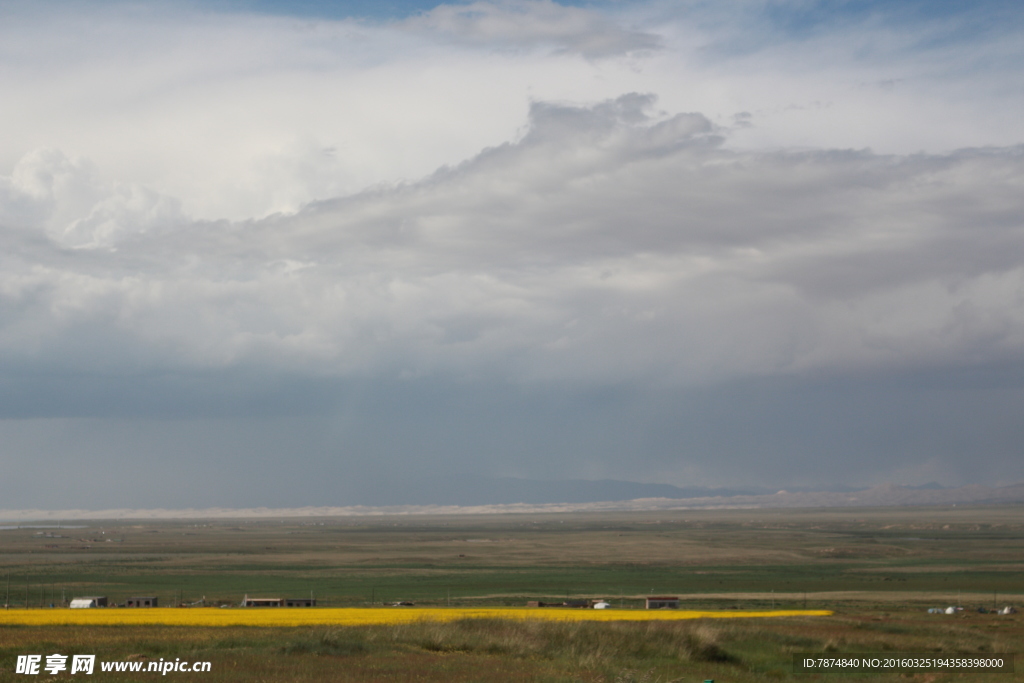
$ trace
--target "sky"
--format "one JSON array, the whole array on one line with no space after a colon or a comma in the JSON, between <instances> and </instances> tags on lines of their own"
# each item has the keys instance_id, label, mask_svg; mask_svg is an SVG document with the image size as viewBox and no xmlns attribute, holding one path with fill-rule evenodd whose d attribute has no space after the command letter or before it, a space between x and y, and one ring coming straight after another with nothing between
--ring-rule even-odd
<instances>
[{"instance_id":1,"label":"sky","mask_svg":"<svg viewBox=\"0 0 1024 683\"><path fill-rule=\"evenodd\" d=\"M0 509L395 504L416 489L419 502L458 503L460 483L478 478L613 479L691 487L865 487L880 484L1004 485L1024 480L1024 6L1015 1L950 2L821 0L386 2L203 0L184 2L0 2Z\"/></svg>"}]
</instances>

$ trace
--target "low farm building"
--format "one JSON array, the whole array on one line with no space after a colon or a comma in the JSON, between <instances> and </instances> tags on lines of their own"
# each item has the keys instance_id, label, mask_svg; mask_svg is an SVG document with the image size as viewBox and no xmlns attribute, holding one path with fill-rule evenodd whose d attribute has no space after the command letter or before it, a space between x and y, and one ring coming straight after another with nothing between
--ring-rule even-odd
<instances>
[{"instance_id":1,"label":"low farm building","mask_svg":"<svg viewBox=\"0 0 1024 683\"><path fill-rule=\"evenodd\" d=\"M243 599L242 606L245 607L280 607L284 606L284 599L280 598L251 598L247 596Z\"/></svg>"},{"instance_id":2,"label":"low farm building","mask_svg":"<svg viewBox=\"0 0 1024 683\"><path fill-rule=\"evenodd\" d=\"M679 609L679 598L675 596L652 596L646 598L646 609Z\"/></svg>"},{"instance_id":3,"label":"low farm building","mask_svg":"<svg viewBox=\"0 0 1024 683\"><path fill-rule=\"evenodd\" d=\"M88 597L81 597L73 598L69 606L71 608L90 608L105 607L109 604L106 596L90 596Z\"/></svg>"},{"instance_id":4,"label":"low farm building","mask_svg":"<svg viewBox=\"0 0 1024 683\"><path fill-rule=\"evenodd\" d=\"M605 609L611 606L605 599L597 599L581 600L577 599L575 600L568 600L560 602L546 602L535 600L527 601L526 607L560 607L583 608Z\"/></svg>"},{"instance_id":5,"label":"low farm building","mask_svg":"<svg viewBox=\"0 0 1024 683\"><path fill-rule=\"evenodd\" d=\"M316 606L316 598L289 598L284 600L287 607L312 607Z\"/></svg>"},{"instance_id":6,"label":"low farm building","mask_svg":"<svg viewBox=\"0 0 1024 683\"><path fill-rule=\"evenodd\" d=\"M126 600L125 607L133 607L137 608L142 607L158 607L158 598L155 596L145 596L143 597L131 597Z\"/></svg>"}]
</instances>

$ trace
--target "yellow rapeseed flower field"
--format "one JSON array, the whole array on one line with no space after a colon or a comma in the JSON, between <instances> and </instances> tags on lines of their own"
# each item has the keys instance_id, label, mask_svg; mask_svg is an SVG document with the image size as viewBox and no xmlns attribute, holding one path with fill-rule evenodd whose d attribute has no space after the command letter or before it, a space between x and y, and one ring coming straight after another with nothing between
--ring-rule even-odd
<instances>
[{"instance_id":1,"label":"yellow rapeseed flower field","mask_svg":"<svg viewBox=\"0 0 1024 683\"><path fill-rule=\"evenodd\" d=\"M451 621L463 619L501 619L567 621L668 621L707 618L762 618L804 616L828 616L833 612L825 610L732 611L646 610L610 610L482 607L474 608L231 608L166 608L132 609L103 608L87 609L26 609L0 610L0 624L37 625L158 625L181 626L254 626L277 627L326 625L351 626L399 624L421 621Z\"/></svg>"}]
</instances>

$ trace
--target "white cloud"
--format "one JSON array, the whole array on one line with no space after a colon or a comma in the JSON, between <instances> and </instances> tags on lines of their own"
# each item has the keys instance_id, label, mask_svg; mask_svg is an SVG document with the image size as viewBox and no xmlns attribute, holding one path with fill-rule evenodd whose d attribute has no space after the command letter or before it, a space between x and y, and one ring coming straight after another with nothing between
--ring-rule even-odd
<instances>
[{"instance_id":1,"label":"white cloud","mask_svg":"<svg viewBox=\"0 0 1024 683\"><path fill-rule=\"evenodd\" d=\"M59 231L70 222L90 210L103 194L95 167L89 160L80 158L69 158L59 150L48 148L31 151L16 164L10 177L3 180L4 201L0 205L0 215L6 225L28 228L40 228L50 231Z\"/></svg>"},{"instance_id":2,"label":"white cloud","mask_svg":"<svg viewBox=\"0 0 1024 683\"><path fill-rule=\"evenodd\" d=\"M0 224L23 230L40 230L62 246L93 248L111 246L129 233L141 233L170 228L188 220L180 211L180 202L139 185L107 185L101 181L96 166L86 159L68 157L60 150L44 148L29 153L17 163L10 177L0 179Z\"/></svg>"},{"instance_id":3,"label":"white cloud","mask_svg":"<svg viewBox=\"0 0 1024 683\"><path fill-rule=\"evenodd\" d=\"M143 185L117 186L111 195L94 205L87 216L76 220L67 226L57 239L63 244L80 247L100 247L114 244L128 234L170 230L188 219L181 213L180 204L177 200L163 196Z\"/></svg>"},{"instance_id":4,"label":"white cloud","mask_svg":"<svg viewBox=\"0 0 1024 683\"><path fill-rule=\"evenodd\" d=\"M456 5L441 5L423 14L404 21L404 25L412 30L438 33L446 38L489 47L516 47L520 48L553 47L559 52L578 53L588 58L599 58L660 49L662 40L655 34L623 27L599 12L583 8L563 6L547 0L506 0L502 2L478 2Z\"/></svg>"},{"instance_id":5,"label":"white cloud","mask_svg":"<svg viewBox=\"0 0 1024 683\"><path fill-rule=\"evenodd\" d=\"M615 98L627 92L653 92L667 111L699 111L720 126L732 126L737 113L750 114L728 140L730 148L871 148L882 153L941 152L961 147L1021 143L1016 114L1024 105L1015 78L1022 51L1013 31L983 35L977 40L943 44L942 22L909 26L878 18L834 23L810 36L788 37L770 24L758 4L687 5L682 9L645 3L595 8L564 7L550 2L479 2L468 5L443 5L415 18L378 23L217 13L156 3L143 6L59 4L60 13L32 4L7 12L0 26L4 104L0 114L0 174L11 175L15 164L37 149L60 149L70 159L90 159L102 185L141 186L181 202L182 212L198 218L238 220L295 211L310 201L347 195L381 183L410 182L516 137L530 102L589 103Z\"/></svg>"}]
</instances>

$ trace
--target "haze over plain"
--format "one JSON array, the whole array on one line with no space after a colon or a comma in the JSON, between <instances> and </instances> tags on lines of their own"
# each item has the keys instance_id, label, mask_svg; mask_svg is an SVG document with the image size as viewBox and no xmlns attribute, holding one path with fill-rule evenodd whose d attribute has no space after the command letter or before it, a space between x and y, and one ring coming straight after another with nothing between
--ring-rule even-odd
<instances>
[{"instance_id":1,"label":"haze over plain","mask_svg":"<svg viewBox=\"0 0 1024 683\"><path fill-rule=\"evenodd\" d=\"M3 508L402 504L400 491L435 490L436 503L458 503L460 482L475 478L610 479L715 487L1010 483L1024 478L1024 161L1019 114L1024 108L1022 17L1020 3L793 2L483 2L457 5L257 2L1 4L0 19L0 398Z\"/></svg>"}]
</instances>

